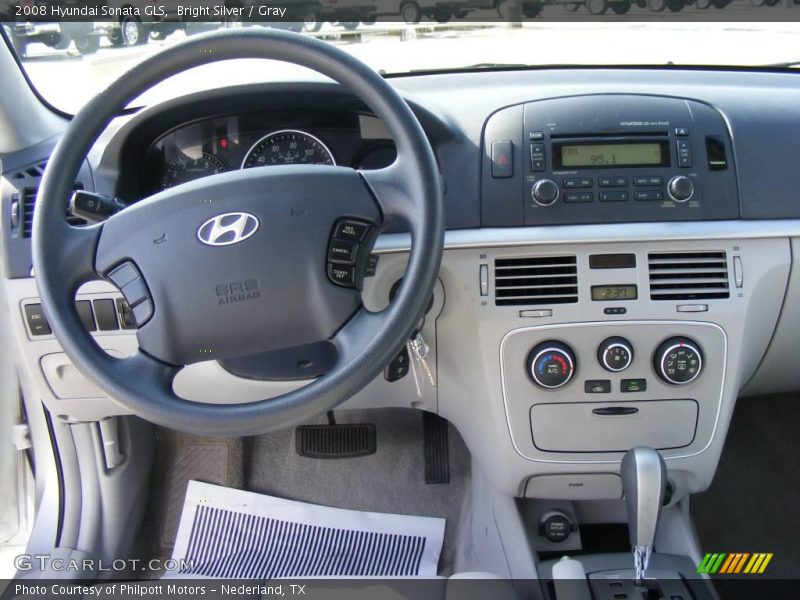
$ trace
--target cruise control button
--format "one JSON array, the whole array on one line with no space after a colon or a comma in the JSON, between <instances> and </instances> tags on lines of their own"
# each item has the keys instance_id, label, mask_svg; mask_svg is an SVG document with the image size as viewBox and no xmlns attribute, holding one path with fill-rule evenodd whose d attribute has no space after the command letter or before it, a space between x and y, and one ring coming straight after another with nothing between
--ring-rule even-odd
<instances>
[{"instance_id":1,"label":"cruise control button","mask_svg":"<svg viewBox=\"0 0 800 600\"><path fill-rule=\"evenodd\" d=\"M108 277L118 288L122 288L129 283L140 277L140 273L136 267L132 262L126 262L108 273Z\"/></svg>"},{"instance_id":2,"label":"cruise control button","mask_svg":"<svg viewBox=\"0 0 800 600\"><path fill-rule=\"evenodd\" d=\"M354 264L358 247L358 245L354 242L339 240L333 240L329 248L328 255L328 261L339 262L349 264Z\"/></svg>"},{"instance_id":3,"label":"cruise control button","mask_svg":"<svg viewBox=\"0 0 800 600\"><path fill-rule=\"evenodd\" d=\"M336 264L328 264L328 274L331 280L338 285L349 287L355 287L355 266Z\"/></svg>"},{"instance_id":4,"label":"cruise control button","mask_svg":"<svg viewBox=\"0 0 800 600\"><path fill-rule=\"evenodd\" d=\"M137 326L141 327L153 316L153 307L151 301L147 299L132 308L132 310Z\"/></svg>"},{"instance_id":5,"label":"cruise control button","mask_svg":"<svg viewBox=\"0 0 800 600\"><path fill-rule=\"evenodd\" d=\"M51 333L50 327L43 312L41 304L29 304L24 306L25 317L29 328L32 335L35 336L47 335Z\"/></svg>"},{"instance_id":6,"label":"cruise control button","mask_svg":"<svg viewBox=\"0 0 800 600\"><path fill-rule=\"evenodd\" d=\"M585 393L611 393L611 384L610 380L586 380L584 384L584 389Z\"/></svg>"},{"instance_id":7,"label":"cruise control button","mask_svg":"<svg viewBox=\"0 0 800 600\"><path fill-rule=\"evenodd\" d=\"M647 387L646 383L646 379L639 378L637 379L621 379L621 392L626 393L639 392L645 392Z\"/></svg>"},{"instance_id":8,"label":"cruise control button","mask_svg":"<svg viewBox=\"0 0 800 600\"><path fill-rule=\"evenodd\" d=\"M121 288L121 290L126 299L131 306L135 306L146 298L149 298L149 292L143 279L139 277Z\"/></svg>"},{"instance_id":9,"label":"cruise control button","mask_svg":"<svg viewBox=\"0 0 800 600\"><path fill-rule=\"evenodd\" d=\"M334 228L333 238L339 240L359 242L363 240L366 235L369 228L369 224L361 221L349 220L339 220L336 224Z\"/></svg>"}]
</instances>

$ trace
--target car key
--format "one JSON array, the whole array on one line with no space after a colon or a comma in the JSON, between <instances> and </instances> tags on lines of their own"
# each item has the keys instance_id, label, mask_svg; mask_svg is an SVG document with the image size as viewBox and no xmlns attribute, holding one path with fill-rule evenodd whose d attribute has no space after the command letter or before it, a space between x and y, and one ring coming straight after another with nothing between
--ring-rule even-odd
<instances>
[{"instance_id":1,"label":"car key","mask_svg":"<svg viewBox=\"0 0 800 600\"><path fill-rule=\"evenodd\" d=\"M411 360L410 361L410 368L414 381L416 389L417 396L422 399L422 392L420 380L420 376L417 370L416 360ZM416 355L411 344L410 338L406 345L408 352L409 357L413 357L416 359Z\"/></svg>"},{"instance_id":2,"label":"car key","mask_svg":"<svg viewBox=\"0 0 800 600\"><path fill-rule=\"evenodd\" d=\"M409 343L410 348L421 367L425 373L432 387L436 387L436 381L426 357L430 351L430 347L425 341L420 330L411 339Z\"/></svg>"}]
</instances>

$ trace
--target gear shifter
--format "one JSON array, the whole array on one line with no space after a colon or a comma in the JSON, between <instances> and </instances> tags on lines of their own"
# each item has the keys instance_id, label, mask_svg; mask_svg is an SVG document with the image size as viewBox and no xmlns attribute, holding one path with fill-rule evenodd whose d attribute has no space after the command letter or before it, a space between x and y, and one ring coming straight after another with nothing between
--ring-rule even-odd
<instances>
[{"instance_id":1,"label":"gear shifter","mask_svg":"<svg viewBox=\"0 0 800 600\"><path fill-rule=\"evenodd\" d=\"M666 466L662 457L656 450L648 447L635 447L624 455L621 465L621 476L629 527L629 535L633 553L637 583L644 579L655 537L666 487Z\"/></svg>"}]
</instances>

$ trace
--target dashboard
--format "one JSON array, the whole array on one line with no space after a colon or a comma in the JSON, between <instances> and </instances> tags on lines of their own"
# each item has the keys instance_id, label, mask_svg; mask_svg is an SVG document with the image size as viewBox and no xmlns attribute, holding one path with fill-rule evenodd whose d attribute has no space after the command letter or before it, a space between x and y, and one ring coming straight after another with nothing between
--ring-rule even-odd
<instances>
[{"instance_id":1,"label":"dashboard","mask_svg":"<svg viewBox=\"0 0 800 600\"><path fill-rule=\"evenodd\" d=\"M232 170L274 165L305 164L341 165L361 169L373 169L390 165L396 156L394 146L381 122L372 115L349 111L278 110L216 116L182 125L160 136L146 151L144 162L145 193L153 193L199 178Z\"/></svg>"},{"instance_id":2,"label":"dashboard","mask_svg":"<svg viewBox=\"0 0 800 600\"><path fill-rule=\"evenodd\" d=\"M571 499L619 499L619 477L613 473L624 449L637 443L659 447L668 462L675 498L704 489L713 477L737 395L800 389L800 372L793 363L800 334L800 265L800 195L796 165L800 127L797 74L679 69L545 69L525 71L442 74L391 79L418 117L434 149L443 183L447 228L440 277L423 330L437 386L417 386L402 355L370 385L346 403L346 407L413 407L436 412L450 420L498 487L516 495ZM322 163L370 170L392 163L395 149L380 121L363 104L336 85L300 82L217 89L171 100L119 118L89 156L76 184L132 203L182 182L230 170L275 164ZM96 419L125 412L75 370L50 331L30 271L30 220L41 169L54 140L3 160L2 203L4 262L9 303L18 314L15 331L31 385L52 412L67 419ZM214 360L186 367L175 381L176 392L187 399L208 402L242 402L278 395L302 383L237 377ZM136 350L136 327L118 289L107 282L94 282L78 291L79 308L100 347L118 357ZM411 240L401 229L384 233L364 256L362 301L370 309L381 310L404 271Z\"/></svg>"}]
</instances>

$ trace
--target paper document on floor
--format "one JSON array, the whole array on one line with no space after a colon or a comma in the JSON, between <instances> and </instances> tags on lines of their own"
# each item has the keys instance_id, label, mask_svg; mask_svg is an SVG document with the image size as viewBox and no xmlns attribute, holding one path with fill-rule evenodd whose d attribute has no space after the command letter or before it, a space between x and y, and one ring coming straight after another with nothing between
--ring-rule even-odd
<instances>
[{"instance_id":1,"label":"paper document on floor","mask_svg":"<svg viewBox=\"0 0 800 600\"><path fill-rule=\"evenodd\" d=\"M357 511L326 507L197 482L189 481L173 555L181 569L172 576L196 576L257 579L320 577L435 577L442 547L445 519Z\"/></svg>"}]
</instances>

